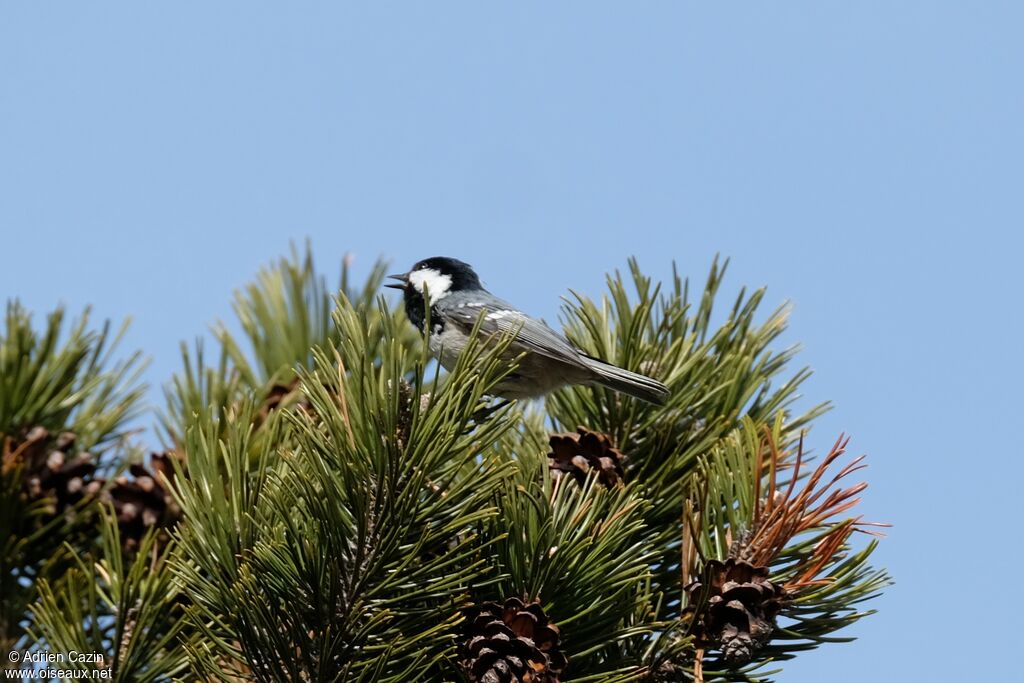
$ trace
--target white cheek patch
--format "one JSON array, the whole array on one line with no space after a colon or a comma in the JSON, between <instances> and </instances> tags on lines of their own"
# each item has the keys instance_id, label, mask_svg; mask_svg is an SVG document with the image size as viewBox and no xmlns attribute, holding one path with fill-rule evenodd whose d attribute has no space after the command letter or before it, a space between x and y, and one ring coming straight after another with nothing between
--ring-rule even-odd
<instances>
[{"instance_id":1,"label":"white cheek patch","mask_svg":"<svg viewBox=\"0 0 1024 683\"><path fill-rule=\"evenodd\" d=\"M429 269L415 270L409 276L409 283L422 295L425 288L430 299L435 302L443 298L448 295L452 283L452 279L450 275L444 275L435 269Z\"/></svg>"}]
</instances>

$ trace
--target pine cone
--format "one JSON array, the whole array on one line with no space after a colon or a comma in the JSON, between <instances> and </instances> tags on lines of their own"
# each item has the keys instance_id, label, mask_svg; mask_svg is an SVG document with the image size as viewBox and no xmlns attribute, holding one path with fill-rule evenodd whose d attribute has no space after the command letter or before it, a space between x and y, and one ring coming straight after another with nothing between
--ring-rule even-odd
<instances>
[{"instance_id":1,"label":"pine cone","mask_svg":"<svg viewBox=\"0 0 1024 683\"><path fill-rule=\"evenodd\" d=\"M599 472L598 478L601 483L609 488L623 481L626 456L614 446L610 436L579 426L576 433L552 434L549 439L551 451L548 455L550 471L555 476L571 475L580 485L584 482L590 470L595 469Z\"/></svg>"},{"instance_id":2,"label":"pine cone","mask_svg":"<svg viewBox=\"0 0 1024 683\"><path fill-rule=\"evenodd\" d=\"M264 423L272 412L281 408L286 399L295 392L300 390L300 379L297 377L286 384L278 383L273 384L267 392L260 407L255 421L257 425ZM304 396L297 403L298 407L311 412L311 408Z\"/></svg>"},{"instance_id":3,"label":"pine cone","mask_svg":"<svg viewBox=\"0 0 1024 683\"><path fill-rule=\"evenodd\" d=\"M75 450L76 434L67 431L54 435L40 425L29 430L20 441L5 439L3 468L4 474L16 468L21 470L23 500L29 504L44 498L47 502L47 512L52 516L63 514L76 505L86 496L95 494L101 486L101 480L94 477L97 462L89 452Z\"/></svg>"},{"instance_id":4,"label":"pine cone","mask_svg":"<svg viewBox=\"0 0 1024 683\"><path fill-rule=\"evenodd\" d=\"M20 469L22 478L22 498L28 505L40 500L47 500L46 519L65 514L87 497L99 495L100 499L112 504L117 515L124 548L134 550L148 528L154 526L171 527L181 515L169 492L159 480L157 473L161 473L173 481L174 473L170 458L179 456L173 451L151 454L151 471L139 463L129 467L130 476L120 476L104 491L107 479L96 475L97 462L89 452L75 450L76 434L66 431L54 436L44 427L31 428L20 442L9 438L3 444L3 471L5 475L16 468Z\"/></svg>"},{"instance_id":5,"label":"pine cone","mask_svg":"<svg viewBox=\"0 0 1024 683\"><path fill-rule=\"evenodd\" d=\"M134 551L150 527L170 528L179 518L181 513L171 494L158 477L158 473L163 474L169 481L173 481L175 475L171 459L181 457L174 450L151 454L152 471L141 464L132 464L129 469L132 478L125 476L118 477L113 484L103 495L103 499L111 503L117 516L123 545L127 551ZM160 538L163 543L168 538L165 532Z\"/></svg>"},{"instance_id":6,"label":"pine cone","mask_svg":"<svg viewBox=\"0 0 1024 683\"><path fill-rule=\"evenodd\" d=\"M711 559L705 567L703 580L694 581L685 588L690 599L691 606L688 610L698 609L702 594L707 596L702 613L693 615L698 622L696 630L701 647L720 649L726 662L731 665L739 665L750 661L757 652L767 645L776 626L775 619L786 599L785 590L768 581L769 569L764 566L755 566L745 561L730 558L723 562Z\"/></svg>"},{"instance_id":7,"label":"pine cone","mask_svg":"<svg viewBox=\"0 0 1024 683\"><path fill-rule=\"evenodd\" d=\"M567 663L567 658L559 649L559 630L554 624L550 624L539 602L524 604L522 600L513 597L506 600L502 606L492 601L463 610L467 617L467 638L464 645L463 664L472 681L483 683L558 683L559 677Z\"/></svg>"},{"instance_id":8,"label":"pine cone","mask_svg":"<svg viewBox=\"0 0 1024 683\"><path fill-rule=\"evenodd\" d=\"M298 378L287 384L282 384L278 383L271 386L262 404L260 414L264 417L279 406L283 399L297 387L298 383Z\"/></svg>"}]
</instances>

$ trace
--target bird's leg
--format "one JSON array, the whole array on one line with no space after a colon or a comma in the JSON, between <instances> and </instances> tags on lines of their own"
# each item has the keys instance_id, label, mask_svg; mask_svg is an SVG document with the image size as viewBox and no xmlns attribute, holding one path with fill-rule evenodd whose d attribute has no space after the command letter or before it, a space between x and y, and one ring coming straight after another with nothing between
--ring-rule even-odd
<instances>
[{"instance_id":1,"label":"bird's leg","mask_svg":"<svg viewBox=\"0 0 1024 683\"><path fill-rule=\"evenodd\" d=\"M479 423L485 420L497 411L511 403L512 399L503 399L492 406L488 406L479 409L473 413L472 418L474 422Z\"/></svg>"}]
</instances>

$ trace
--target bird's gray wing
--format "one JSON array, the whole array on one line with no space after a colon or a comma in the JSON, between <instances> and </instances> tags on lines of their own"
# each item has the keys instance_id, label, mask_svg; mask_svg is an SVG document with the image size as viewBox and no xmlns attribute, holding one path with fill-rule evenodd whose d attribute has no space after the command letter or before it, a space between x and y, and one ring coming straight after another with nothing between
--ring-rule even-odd
<instances>
[{"instance_id":1,"label":"bird's gray wing","mask_svg":"<svg viewBox=\"0 0 1024 683\"><path fill-rule=\"evenodd\" d=\"M542 322L532 318L500 301L464 303L446 310L446 317L463 328L467 334L472 330L482 311L486 311L481 322L480 333L484 336L507 333L516 333L516 341L528 350L556 360L581 366L586 366L581 353L570 344L566 339Z\"/></svg>"}]
</instances>

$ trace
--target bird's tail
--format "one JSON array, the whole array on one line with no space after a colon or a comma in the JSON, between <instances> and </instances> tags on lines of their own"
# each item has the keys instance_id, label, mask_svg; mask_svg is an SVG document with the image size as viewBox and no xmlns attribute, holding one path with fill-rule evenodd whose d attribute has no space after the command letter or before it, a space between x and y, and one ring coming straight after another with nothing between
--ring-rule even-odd
<instances>
[{"instance_id":1,"label":"bird's tail","mask_svg":"<svg viewBox=\"0 0 1024 683\"><path fill-rule=\"evenodd\" d=\"M669 394L669 390L663 383L643 375L629 371L596 359L587 357L585 361L593 374L592 381L597 384L653 404L662 405Z\"/></svg>"}]
</instances>

